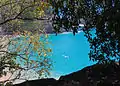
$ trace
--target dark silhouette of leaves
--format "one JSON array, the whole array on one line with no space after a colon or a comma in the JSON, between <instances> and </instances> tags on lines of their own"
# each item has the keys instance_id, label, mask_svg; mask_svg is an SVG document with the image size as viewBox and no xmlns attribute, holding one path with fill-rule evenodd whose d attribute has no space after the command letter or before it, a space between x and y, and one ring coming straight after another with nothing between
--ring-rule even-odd
<instances>
[{"instance_id":1,"label":"dark silhouette of leaves","mask_svg":"<svg viewBox=\"0 0 120 86\"><path fill-rule=\"evenodd\" d=\"M55 1L51 3L53 7L54 11L53 10L54 15L53 20L53 26L54 24L57 28L53 27L57 33L61 29L57 29L59 28L63 28L67 31L71 31L72 29L74 36L75 34L79 28L79 24L84 24L84 28L82 29L90 44L90 51L89 55L91 60L100 62L101 63L105 63L110 61L111 60L116 61L114 60L119 60L120 54L120 0L55 0ZM95 33L95 34L92 33L94 29Z\"/></svg>"}]
</instances>

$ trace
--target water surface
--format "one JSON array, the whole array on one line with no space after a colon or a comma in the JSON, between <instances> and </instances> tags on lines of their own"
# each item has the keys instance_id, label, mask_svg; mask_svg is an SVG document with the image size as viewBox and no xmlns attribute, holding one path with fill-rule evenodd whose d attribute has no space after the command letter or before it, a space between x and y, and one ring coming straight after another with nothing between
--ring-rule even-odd
<instances>
[{"instance_id":1,"label":"water surface","mask_svg":"<svg viewBox=\"0 0 120 86\"><path fill-rule=\"evenodd\" d=\"M69 73L77 71L87 66L94 64L94 62L90 61L88 54L89 52L89 43L88 43L86 38L85 37L83 32L81 32L77 34L74 37L73 34L68 32L69 33L60 34L59 33L56 37L55 34L53 34L49 35L49 39L51 43L51 47L53 51L52 58L53 59L55 63L54 62L54 67L52 72L52 76L56 78L57 78L61 75L69 74Z\"/></svg>"}]
</instances>

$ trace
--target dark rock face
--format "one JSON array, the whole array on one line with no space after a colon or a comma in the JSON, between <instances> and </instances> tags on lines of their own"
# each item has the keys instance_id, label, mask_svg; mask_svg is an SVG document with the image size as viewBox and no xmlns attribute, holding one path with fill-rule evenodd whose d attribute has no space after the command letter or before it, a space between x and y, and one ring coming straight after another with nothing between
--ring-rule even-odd
<instances>
[{"instance_id":1,"label":"dark rock face","mask_svg":"<svg viewBox=\"0 0 120 86\"><path fill-rule=\"evenodd\" d=\"M105 65L101 64L98 64L91 66L85 68L81 70L70 74L65 76L61 76L60 79L61 80L67 80L71 81L71 80L79 82L80 86L115 86L119 85L120 86L120 76L119 78L120 74L120 69L119 65L115 64L116 63L113 63L109 64L103 64Z\"/></svg>"},{"instance_id":2,"label":"dark rock face","mask_svg":"<svg viewBox=\"0 0 120 86\"><path fill-rule=\"evenodd\" d=\"M18 85L13 85L16 86L120 86L120 66L114 63L110 63L112 64L97 64L90 66L87 67L82 69L82 70L69 74L70 75L61 76L59 80L57 81L54 79L44 79L38 80L28 81L29 85L25 85L26 82L23 83Z\"/></svg>"},{"instance_id":3,"label":"dark rock face","mask_svg":"<svg viewBox=\"0 0 120 86\"><path fill-rule=\"evenodd\" d=\"M15 86L55 86L56 82L56 80L52 78L48 78L50 79L45 79L33 80L24 82L20 84L12 85Z\"/></svg>"}]
</instances>

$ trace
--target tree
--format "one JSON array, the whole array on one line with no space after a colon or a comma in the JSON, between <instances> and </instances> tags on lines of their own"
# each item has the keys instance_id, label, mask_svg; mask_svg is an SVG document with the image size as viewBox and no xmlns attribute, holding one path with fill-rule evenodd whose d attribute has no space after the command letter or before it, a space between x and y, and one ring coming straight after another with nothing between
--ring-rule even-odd
<instances>
[{"instance_id":1,"label":"tree","mask_svg":"<svg viewBox=\"0 0 120 86\"><path fill-rule=\"evenodd\" d=\"M80 29L85 33L86 38L87 36L88 41L90 44L90 51L89 55L90 59L94 61L98 61L100 63L104 63L112 61L119 61L120 59L120 20L120 0L50 0L53 1L51 4L54 10L53 11L54 14L53 21L54 28L57 33L60 32L61 28L64 28L66 31L73 30L73 34L77 33L77 31L80 27L79 24L84 24L84 27ZM93 30L96 33L94 34L93 35Z\"/></svg>"},{"instance_id":2,"label":"tree","mask_svg":"<svg viewBox=\"0 0 120 86\"><path fill-rule=\"evenodd\" d=\"M3 39L5 38L5 40L1 41L0 48L0 76L5 75L9 72L14 75L15 75L14 73L18 74L14 77L12 77L12 80L18 79L24 74L20 72L22 72L27 73L25 72L30 71L34 72L40 76L46 75L44 76L46 76L50 74L49 71L51 70L52 66L52 61L50 57L49 57L51 54L51 50L48 45L49 45L48 35L45 32L43 25L37 21L35 20L49 20L48 18L44 18L45 14L44 12L48 9L49 5L47 2L38 0L1 0L0 3L0 12L1 10L0 17L0 26L2 29L3 30L7 31L12 35L5 36L7 37L2 36ZM11 32L11 33L9 32L10 30ZM30 78L25 78L28 79ZM30 25L29 23L30 21ZM27 22L27 26L26 24Z\"/></svg>"}]
</instances>

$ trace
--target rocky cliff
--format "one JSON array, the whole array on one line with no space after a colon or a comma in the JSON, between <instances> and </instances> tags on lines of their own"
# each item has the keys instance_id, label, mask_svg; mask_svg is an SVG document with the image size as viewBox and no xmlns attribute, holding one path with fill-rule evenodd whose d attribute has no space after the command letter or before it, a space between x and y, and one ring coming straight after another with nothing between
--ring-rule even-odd
<instances>
[{"instance_id":1,"label":"rocky cliff","mask_svg":"<svg viewBox=\"0 0 120 86\"><path fill-rule=\"evenodd\" d=\"M83 68L82 70L76 72L63 76L61 76L59 80L51 79L43 79L30 81L22 83L18 85L13 85L16 86L120 86L120 66L114 63L110 63L112 64L97 64Z\"/></svg>"}]
</instances>

